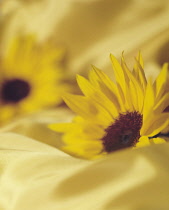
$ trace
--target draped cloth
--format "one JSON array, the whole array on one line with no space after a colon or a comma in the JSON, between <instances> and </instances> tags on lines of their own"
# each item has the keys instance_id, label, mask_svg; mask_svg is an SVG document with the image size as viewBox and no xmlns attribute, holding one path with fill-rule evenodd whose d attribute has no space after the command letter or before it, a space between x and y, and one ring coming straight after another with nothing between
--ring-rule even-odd
<instances>
[{"instance_id":1,"label":"draped cloth","mask_svg":"<svg viewBox=\"0 0 169 210\"><path fill-rule=\"evenodd\" d=\"M101 210L118 209L123 209L127 210L136 209L168 209L169 205L168 194L169 184L168 179L169 169L168 165L169 151L169 144L157 145L136 150L129 150L118 152L96 161L89 161L77 159L69 156L50 146L37 142L33 139L16 134L10 133L2 133L0 137L1 148L0 155L1 170L0 209L5 210L11 209L14 210L28 210L32 209L39 210L44 210L48 209L52 210L61 209L97 209Z\"/></svg>"},{"instance_id":2,"label":"draped cloth","mask_svg":"<svg viewBox=\"0 0 169 210\"><path fill-rule=\"evenodd\" d=\"M116 210L169 209L169 184L168 180L169 172L168 162L169 154L169 143L137 149L128 149L114 153L102 159L91 161L74 158L57 149L61 143L60 136L47 128L47 124L55 122L63 122L71 120L72 114L68 109L62 108L40 112L16 121L0 129L0 210L57 210L71 209L78 210ZM87 74L91 63L110 74L111 65L108 57L110 52L119 57L124 49L127 62L132 66L133 58L140 49L145 61L145 70L147 75L156 76L164 62L169 62L169 4L168 0L144 1L124 0L120 1L114 0L66 0L6 0L0 2L1 28L1 49L5 50L9 40L18 33L35 33L40 41L51 39L55 41L56 45L64 47L67 53L66 66L70 73L70 77L74 78L76 73Z\"/></svg>"}]
</instances>

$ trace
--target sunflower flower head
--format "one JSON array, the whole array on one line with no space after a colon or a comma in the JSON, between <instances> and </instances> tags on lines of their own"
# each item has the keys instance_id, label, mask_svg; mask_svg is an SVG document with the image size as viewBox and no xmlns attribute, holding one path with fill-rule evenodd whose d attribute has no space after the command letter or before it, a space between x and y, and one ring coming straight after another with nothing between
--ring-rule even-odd
<instances>
[{"instance_id":1,"label":"sunflower flower head","mask_svg":"<svg viewBox=\"0 0 169 210\"><path fill-rule=\"evenodd\" d=\"M36 38L32 35L28 36L14 38L8 46L6 51L1 55L0 62L0 124L4 124L15 117L19 115L29 113L41 109L45 107L49 107L60 104L62 100L61 97L62 93L69 90L69 86L64 83L65 73L62 68L60 62L63 55L63 50L54 48L49 42L43 43L37 43Z\"/></svg>"},{"instance_id":2,"label":"sunflower flower head","mask_svg":"<svg viewBox=\"0 0 169 210\"><path fill-rule=\"evenodd\" d=\"M128 68L122 54L121 65L113 55L110 56L113 67L114 76L116 81L114 82L102 71L95 67L90 71L88 80L81 76L77 76L77 81L83 95L77 95L65 94L64 99L67 104L77 115L70 123L53 124L49 126L52 130L63 133L63 140L64 144L62 150L72 155L83 158L92 159L112 152L121 149L130 147L133 148L152 144L165 142L165 140L161 137L169 134L169 114L163 112L169 104L169 93L166 92L166 88L168 84L168 65L165 64L154 82L147 80L143 68L143 61L140 52L136 58L136 62L132 71Z\"/></svg>"}]
</instances>

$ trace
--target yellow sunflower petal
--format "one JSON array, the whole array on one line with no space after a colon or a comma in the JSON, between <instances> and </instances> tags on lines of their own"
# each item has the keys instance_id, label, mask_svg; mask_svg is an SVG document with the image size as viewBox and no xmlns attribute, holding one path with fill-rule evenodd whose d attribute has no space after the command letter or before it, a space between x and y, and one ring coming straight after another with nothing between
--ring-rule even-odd
<instances>
[{"instance_id":1,"label":"yellow sunflower petal","mask_svg":"<svg viewBox=\"0 0 169 210\"><path fill-rule=\"evenodd\" d=\"M166 128L169 124L169 113L162 113L158 115L149 115L148 119L144 122L143 121L143 125L140 132L142 134L140 135L153 136L159 133Z\"/></svg>"},{"instance_id":2,"label":"yellow sunflower petal","mask_svg":"<svg viewBox=\"0 0 169 210\"><path fill-rule=\"evenodd\" d=\"M120 64L116 58L111 54L110 53L110 57L111 59L114 72L117 83L119 84L122 89L122 90L125 94L126 90L126 77L125 73L122 68Z\"/></svg>"},{"instance_id":3,"label":"yellow sunflower petal","mask_svg":"<svg viewBox=\"0 0 169 210\"><path fill-rule=\"evenodd\" d=\"M85 96L90 97L99 104L104 108L102 109L106 109L106 110L112 117L116 117L118 114L118 109L113 102L106 97L103 93L98 90L97 90L92 86L90 82L83 77L78 75L77 77L77 81L80 88L84 94ZM108 107L109 107L109 109L105 108Z\"/></svg>"},{"instance_id":4,"label":"yellow sunflower petal","mask_svg":"<svg viewBox=\"0 0 169 210\"><path fill-rule=\"evenodd\" d=\"M158 137L158 138L149 139L147 136L142 136L139 140L139 141L136 145L136 147L142 147L149 146L153 144L160 144L165 143L167 142L163 139Z\"/></svg>"},{"instance_id":5,"label":"yellow sunflower petal","mask_svg":"<svg viewBox=\"0 0 169 210\"><path fill-rule=\"evenodd\" d=\"M128 147L138 147L147 146L162 141L157 136L169 127L169 114L162 113L163 109L167 105L169 97L164 87L161 83L166 84L166 80L162 80L160 84L160 75L157 81L158 85L152 84L151 80L146 80L143 68L143 61L141 55L139 54L136 59L136 64L133 71L130 71L126 64L122 53L121 66L115 57L111 55L112 63L116 80L115 83L111 81L107 75L95 67L93 69L89 74L89 80L85 79L84 77L78 76L77 79L78 84L84 96L77 96L71 95L64 97L65 101L71 109L78 114L72 121L70 126L62 124L56 128L54 125L53 129L60 131L63 133L62 139L65 145L64 148L68 153L77 157L92 159L112 152L121 149ZM159 92L157 97L156 93L159 85ZM159 97L159 102L156 98Z\"/></svg>"},{"instance_id":6,"label":"yellow sunflower petal","mask_svg":"<svg viewBox=\"0 0 169 210\"><path fill-rule=\"evenodd\" d=\"M154 107L154 110L156 114L163 112L165 108L169 106L169 93L165 93L167 94L163 95L163 97L161 97Z\"/></svg>"},{"instance_id":7,"label":"yellow sunflower petal","mask_svg":"<svg viewBox=\"0 0 169 210\"><path fill-rule=\"evenodd\" d=\"M168 76L167 78L168 72L168 63L165 63L162 68L162 69L157 78L155 82L156 92L156 101L158 101L161 96L164 92L165 91L165 87L168 83Z\"/></svg>"},{"instance_id":8,"label":"yellow sunflower petal","mask_svg":"<svg viewBox=\"0 0 169 210\"><path fill-rule=\"evenodd\" d=\"M79 140L79 144L76 144L66 145L61 148L62 150L70 154L71 155L78 157L87 159L91 159L96 158L102 155L101 152L103 148L102 144L100 143L102 142L96 141L80 141L80 138Z\"/></svg>"},{"instance_id":9,"label":"yellow sunflower petal","mask_svg":"<svg viewBox=\"0 0 169 210\"><path fill-rule=\"evenodd\" d=\"M94 66L92 66L92 70L89 73L89 79L90 81L93 85L98 87L100 83L101 82L106 84L109 89L116 91L117 87L116 86L110 78L102 71Z\"/></svg>"},{"instance_id":10,"label":"yellow sunflower petal","mask_svg":"<svg viewBox=\"0 0 169 210\"><path fill-rule=\"evenodd\" d=\"M140 51L139 52L136 58L137 59L139 63L143 70L144 68L144 63L142 55ZM142 72L144 73L144 71ZM146 74L144 74L144 75L145 75Z\"/></svg>"},{"instance_id":11,"label":"yellow sunflower petal","mask_svg":"<svg viewBox=\"0 0 169 210\"><path fill-rule=\"evenodd\" d=\"M112 120L112 119L111 115L107 112L107 110L103 108L103 107L91 100L91 101L87 98L83 96L69 94L65 94L63 98L67 105L76 113L83 117L88 119L89 121L92 120L92 121L97 119L97 123L103 122L108 126Z\"/></svg>"},{"instance_id":12,"label":"yellow sunflower petal","mask_svg":"<svg viewBox=\"0 0 169 210\"><path fill-rule=\"evenodd\" d=\"M150 81L149 81L146 88L144 100L143 113L143 119L144 121L147 117L149 113L153 108L155 102L155 98L154 91L153 87Z\"/></svg>"},{"instance_id":13,"label":"yellow sunflower petal","mask_svg":"<svg viewBox=\"0 0 169 210\"><path fill-rule=\"evenodd\" d=\"M139 53L136 59L136 62L134 68L133 73L137 79L138 79L144 90L145 90L147 82L147 80L143 69L144 67L143 60L141 54L142 53Z\"/></svg>"},{"instance_id":14,"label":"yellow sunflower petal","mask_svg":"<svg viewBox=\"0 0 169 210\"><path fill-rule=\"evenodd\" d=\"M154 144L160 144L165 143L167 142L163 139L158 137L159 138L156 138L150 139L150 142Z\"/></svg>"},{"instance_id":15,"label":"yellow sunflower petal","mask_svg":"<svg viewBox=\"0 0 169 210\"><path fill-rule=\"evenodd\" d=\"M122 66L128 77L129 82L129 86L130 90L125 91L127 92L131 92L130 93L134 107L137 110L141 112L142 112L144 99L143 88L141 88L141 86L136 78L131 72L128 68L125 62L123 55L122 56ZM126 100L127 101L129 101L127 97ZM128 96L127 94L126 92L126 96Z\"/></svg>"},{"instance_id":16,"label":"yellow sunflower petal","mask_svg":"<svg viewBox=\"0 0 169 210\"><path fill-rule=\"evenodd\" d=\"M140 137L140 138L137 144L136 143L136 147L140 147L149 146L151 145L149 138L147 136L144 136Z\"/></svg>"},{"instance_id":17,"label":"yellow sunflower petal","mask_svg":"<svg viewBox=\"0 0 169 210\"><path fill-rule=\"evenodd\" d=\"M74 124L72 123L54 123L56 124L52 124L48 125L49 128L54 131L59 132L67 132L72 130L73 127L74 129Z\"/></svg>"},{"instance_id":18,"label":"yellow sunflower petal","mask_svg":"<svg viewBox=\"0 0 169 210\"><path fill-rule=\"evenodd\" d=\"M89 79L92 85L96 88L97 88L109 98L115 105L118 110L120 109L119 99L117 86L115 85L113 81L110 80L110 79L104 72L93 66L92 65L93 69L90 71L89 75Z\"/></svg>"}]
</instances>

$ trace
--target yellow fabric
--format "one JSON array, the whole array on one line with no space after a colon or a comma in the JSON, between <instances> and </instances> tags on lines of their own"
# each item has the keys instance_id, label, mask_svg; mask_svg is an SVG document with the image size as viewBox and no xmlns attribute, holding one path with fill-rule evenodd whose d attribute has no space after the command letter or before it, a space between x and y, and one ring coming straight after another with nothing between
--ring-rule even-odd
<instances>
[{"instance_id":1,"label":"yellow fabric","mask_svg":"<svg viewBox=\"0 0 169 210\"><path fill-rule=\"evenodd\" d=\"M22 136L10 133L5 133L0 135L0 142L1 146L0 157L1 172L0 205L0 210L6 210L10 209L15 210L44 210L48 209L52 210L61 209L87 210L91 209L100 210L123 209L128 210L135 209L139 210L146 209L168 209L169 205L168 195L169 191L168 177L169 171L168 163L169 153L169 144L157 145L136 150L129 150L118 152L96 161L87 161L74 158L60 152L56 149ZM16 143L14 145L11 141Z\"/></svg>"},{"instance_id":2,"label":"yellow fabric","mask_svg":"<svg viewBox=\"0 0 169 210\"><path fill-rule=\"evenodd\" d=\"M58 110L56 115L54 111L45 112L19 120L12 124L0 129L0 210L7 210L71 210L141 210L145 209L156 210L169 210L169 184L168 180L169 174L168 160L169 156L169 143L156 145L134 150L128 150L114 153L106 158L95 161L87 161L73 158L57 150L60 140L58 135L46 128L46 124L57 122L67 122L72 117L72 113ZM18 32L35 32L41 41L52 37L58 45L63 45L67 48L68 59L67 66L73 78L76 71L86 75L91 63L108 72L111 67L108 58L109 52L119 56L124 49L127 62L133 63L133 58L140 49L148 70L146 74L155 78L164 62L168 61L169 23L169 0L148 1L116 0L56 0L2 0L0 9L2 26L0 37L3 41L0 46L5 48L9 39Z\"/></svg>"},{"instance_id":3,"label":"yellow fabric","mask_svg":"<svg viewBox=\"0 0 169 210\"><path fill-rule=\"evenodd\" d=\"M169 12L169 4L168 0L164 0L148 1L144 0L140 1L126 0L119 1L115 0L71 0L67 1L59 0L11 0L3 0L2 3L1 14L2 12L1 20L5 20L4 27L5 31L2 46L16 33L22 33L35 32L41 41L52 37L56 43L64 45L68 51L69 58L68 67L73 73L83 71L87 71L91 64L94 64L100 68L109 71L111 66L106 56L107 56L111 53L116 56L120 56L122 51L125 50L126 63L133 62L133 57L137 55L138 50L141 50L145 62L148 66L150 70L147 74L153 73L155 76L158 72L158 64L162 65L167 58L168 58L166 54L168 48L169 26L168 22Z\"/></svg>"}]
</instances>

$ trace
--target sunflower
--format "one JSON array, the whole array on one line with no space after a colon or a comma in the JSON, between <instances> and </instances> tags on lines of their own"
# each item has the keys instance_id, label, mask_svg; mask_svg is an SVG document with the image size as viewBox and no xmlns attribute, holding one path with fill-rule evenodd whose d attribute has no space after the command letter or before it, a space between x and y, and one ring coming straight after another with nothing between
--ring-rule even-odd
<instances>
[{"instance_id":1,"label":"sunflower","mask_svg":"<svg viewBox=\"0 0 169 210\"><path fill-rule=\"evenodd\" d=\"M7 48L6 52L1 56L0 63L0 125L7 122L14 117L23 114L29 113L36 110L46 107L57 105L62 102L61 96L63 91L68 90L68 85L63 83L64 75L63 70L59 62L63 56L63 50L52 47L50 43L38 44L35 37L31 35L32 36L18 37L13 39Z\"/></svg>"},{"instance_id":2,"label":"sunflower","mask_svg":"<svg viewBox=\"0 0 169 210\"><path fill-rule=\"evenodd\" d=\"M165 91L169 81L167 80L168 69L168 65L164 64L163 68L154 82L150 79L147 80L143 69L143 61L140 52L136 58L136 62L132 71L127 67L122 53L121 64L118 61L112 54L110 57L112 62L115 79L115 83L102 71L93 66L93 69L90 71L88 80L81 76L77 75L77 82L84 96L80 95L65 94L64 99L68 106L77 114L70 123L52 124L48 126L53 130L63 133L63 140L64 144L62 150L72 155L83 158L92 159L112 152L118 150L129 147L134 148L152 144L161 143L166 142L161 136L168 136L169 126L169 113L163 113L164 109L169 105L169 94Z\"/></svg>"}]
</instances>

